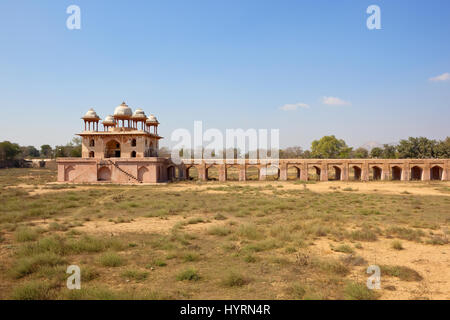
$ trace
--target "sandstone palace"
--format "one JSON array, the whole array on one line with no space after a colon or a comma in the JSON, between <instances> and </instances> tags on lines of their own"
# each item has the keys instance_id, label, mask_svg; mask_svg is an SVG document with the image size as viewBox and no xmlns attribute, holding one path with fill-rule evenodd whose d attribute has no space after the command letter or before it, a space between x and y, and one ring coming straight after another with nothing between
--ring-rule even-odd
<instances>
[{"instance_id":1,"label":"sandstone palace","mask_svg":"<svg viewBox=\"0 0 450 320\"><path fill-rule=\"evenodd\" d=\"M257 169L259 180L265 180L268 173L280 180L288 180L288 169L294 169L297 179L307 181L311 176L311 171L320 181L335 180L359 180L363 181L376 180L448 180L450 168L450 159L279 159L277 167L271 164L271 160L259 159L254 161L246 160L242 163L232 163L220 161L185 160L180 164L175 164L169 157L158 157L159 141L162 137L158 135L158 121L154 115L146 116L144 111L138 108L133 112L127 104L124 102L115 109L114 114L106 117L100 124L104 127L99 129L100 118L92 108L82 118L84 122L84 131L78 135L82 137L82 158L61 158L57 160L59 182L89 183L107 182L114 183L155 183L189 179L191 169L196 168L199 180L209 180L208 171L212 168L217 168L219 181L227 181L228 177L227 173L231 167L237 168L239 181L247 180L248 169L253 167Z\"/></svg>"}]
</instances>

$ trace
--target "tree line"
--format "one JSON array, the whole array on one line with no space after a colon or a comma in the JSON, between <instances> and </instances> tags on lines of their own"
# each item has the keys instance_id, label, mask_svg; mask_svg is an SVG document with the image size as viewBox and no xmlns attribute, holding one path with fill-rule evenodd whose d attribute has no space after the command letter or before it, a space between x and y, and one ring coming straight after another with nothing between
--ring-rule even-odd
<instances>
[{"instance_id":1,"label":"tree line","mask_svg":"<svg viewBox=\"0 0 450 320\"><path fill-rule=\"evenodd\" d=\"M14 160L21 159L38 158L42 158L71 157L81 157L81 138L75 137L73 140L65 145L57 146L53 148L47 144L42 145L39 150L33 146L20 146L19 144L8 141L0 142L0 160Z\"/></svg>"}]
</instances>

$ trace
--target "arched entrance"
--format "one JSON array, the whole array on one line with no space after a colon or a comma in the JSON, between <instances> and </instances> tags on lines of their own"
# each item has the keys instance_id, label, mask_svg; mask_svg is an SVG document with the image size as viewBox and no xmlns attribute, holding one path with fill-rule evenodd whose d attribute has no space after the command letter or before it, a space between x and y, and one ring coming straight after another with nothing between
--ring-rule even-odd
<instances>
[{"instance_id":1,"label":"arched entrance","mask_svg":"<svg viewBox=\"0 0 450 320\"><path fill-rule=\"evenodd\" d=\"M227 166L226 171L226 180L229 181L238 181L239 179L239 171L240 171L238 166L232 165L231 166Z\"/></svg>"},{"instance_id":2,"label":"arched entrance","mask_svg":"<svg viewBox=\"0 0 450 320\"><path fill-rule=\"evenodd\" d=\"M103 167L98 170L98 181L111 181L111 172L109 168L107 167Z\"/></svg>"},{"instance_id":3,"label":"arched entrance","mask_svg":"<svg viewBox=\"0 0 450 320\"><path fill-rule=\"evenodd\" d=\"M280 174L280 170L278 167L274 166L268 166L266 169L266 180L279 180Z\"/></svg>"},{"instance_id":4,"label":"arched entrance","mask_svg":"<svg viewBox=\"0 0 450 320\"><path fill-rule=\"evenodd\" d=\"M360 167L358 166L352 166L350 169L350 174L353 178L353 180L361 180L361 173L362 171Z\"/></svg>"},{"instance_id":5,"label":"arched entrance","mask_svg":"<svg viewBox=\"0 0 450 320\"><path fill-rule=\"evenodd\" d=\"M287 172L287 179L290 180L298 180L300 179L301 169L296 166L289 166Z\"/></svg>"},{"instance_id":6,"label":"arched entrance","mask_svg":"<svg viewBox=\"0 0 450 320\"><path fill-rule=\"evenodd\" d=\"M402 173L402 169L398 166L393 166L391 170L392 172L392 180L401 180Z\"/></svg>"},{"instance_id":7,"label":"arched entrance","mask_svg":"<svg viewBox=\"0 0 450 320\"><path fill-rule=\"evenodd\" d=\"M66 168L64 174L64 181L73 181L75 174L75 170L73 166L70 166Z\"/></svg>"},{"instance_id":8,"label":"arched entrance","mask_svg":"<svg viewBox=\"0 0 450 320\"><path fill-rule=\"evenodd\" d=\"M411 180L422 180L422 173L423 171L421 167L417 166L413 166L411 169Z\"/></svg>"},{"instance_id":9,"label":"arched entrance","mask_svg":"<svg viewBox=\"0 0 450 320\"><path fill-rule=\"evenodd\" d=\"M340 181L341 179L341 173L342 171L340 167L335 165L331 167L334 170L331 170L332 175L328 178L331 180Z\"/></svg>"},{"instance_id":10,"label":"arched entrance","mask_svg":"<svg viewBox=\"0 0 450 320\"><path fill-rule=\"evenodd\" d=\"M119 142L115 140L111 140L106 144L105 155L106 158L110 158L114 157L119 158L121 155L121 146Z\"/></svg>"},{"instance_id":11,"label":"arched entrance","mask_svg":"<svg viewBox=\"0 0 450 320\"><path fill-rule=\"evenodd\" d=\"M138 171L138 180L142 182L150 181L149 180L149 174L150 176L149 170L145 167L140 167Z\"/></svg>"},{"instance_id":12,"label":"arched entrance","mask_svg":"<svg viewBox=\"0 0 450 320\"><path fill-rule=\"evenodd\" d=\"M206 179L209 180L218 181L219 179L219 171L217 167L213 165L207 168L206 169Z\"/></svg>"},{"instance_id":13,"label":"arched entrance","mask_svg":"<svg viewBox=\"0 0 450 320\"><path fill-rule=\"evenodd\" d=\"M311 169L312 170L308 170L308 174L309 178L307 179L311 180L320 181L321 171L320 167L316 166L312 166Z\"/></svg>"},{"instance_id":14,"label":"arched entrance","mask_svg":"<svg viewBox=\"0 0 450 320\"><path fill-rule=\"evenodd\" d=\"M186 169L186 179L189 180L198 180L198 171L196 167L195 166L191 166Z\"/></svg>"},{"instance_id":15,"label":"arched entrance","mask_svg":"<svg viewBox=\"0 0 450 320\"><path fill-rule=\"evenodd\" d=\"M259 180L259 171L260 171L258 167L256 166L250 166L246 167L246 180L255 180L253 181Z\"/></svg>"},{"instance_id":16,"label":"arched entrance","mask_svg":"<svg viewBox=\"0 0 450 320\"><path fill-rule=\"evenodd\" d=\"M371 172L372 178L371 176L372 180L381 180L382 173L382 169L381 168L377 166L373 166L371 171L373 172Z\"/></svg>"},{"instance_id":17,"label":"arched entrance","mask_svg":"<svg viewBox=\"0 0 450 320\"><path fill-rule=\"evenodd\" d=\"M430 170L430 179L433 180L442 180L443 172L443 168L439 166L435 165L437 166L433 166Z\"/></svg>"}]
</instances>

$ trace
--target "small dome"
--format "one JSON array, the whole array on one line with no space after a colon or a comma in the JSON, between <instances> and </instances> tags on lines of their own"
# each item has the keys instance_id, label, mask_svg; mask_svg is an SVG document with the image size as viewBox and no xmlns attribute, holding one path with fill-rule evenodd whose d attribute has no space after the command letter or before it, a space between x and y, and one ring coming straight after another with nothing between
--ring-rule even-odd
<instances>
[{"instance_id":1,"label":"small dome","mask_svg":"<svg viewBox=\"0 0 450 320\"><path fill-rule=\"evenodd\" d=\"M104 119L103 124L114 124L115 122L115 120L113 116L111 115L109 115Z\"/></svg>"},{"instance_id":2,"label":"small dome","mask_svg":"<svg viewBox=\"0 0 450 320\"><path fill-rule=\"evenodd\" d=\"M83 117L83 119L100 119L96 112L95 112L93 108L90 108Z\"/></svg>"},{"instance_id":3,"label":"small dome","mask_svg":"<svg viewBox=\"0 0 450 320\"><path fill-rule=\"evenodd\" d=\"M116 108L114 112L114 116L127 117L131 117L132 115L132 111L130 107L124 102L122 104L117 107Z\"/></svg>"},{"instance_id":4,"label":"small dome","mask_svg":"<svg viewBox=\"0 0 450 320\"><path fill-rule=\"evenodd\" d=\"M153 115L150 115L147 120L146 123L158 123L158 122L157 118Z\"/></svg>"},{"instance_id":5,"label":"small dome","mask_svg":"<svg viewBox=\"0 0 450 320\"><path fill-rule=\"evenodd\" d=\"M136 109L132 117L134 118L138 118L145 119L148 117L144 114L146 113L140 108Z\"/></svg>"}]
</instances>

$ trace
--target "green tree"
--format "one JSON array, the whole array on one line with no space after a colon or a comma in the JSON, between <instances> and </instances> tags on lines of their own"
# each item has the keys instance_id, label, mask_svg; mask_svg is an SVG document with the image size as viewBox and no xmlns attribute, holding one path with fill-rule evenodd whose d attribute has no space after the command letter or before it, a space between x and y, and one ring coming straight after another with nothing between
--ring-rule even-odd
<instances>
[{"instance_id":1,"label":"green tree","mask_svg":"<svg viewBox=\"0 0 450 320\"><path fill-rule=\"evenodd\" d=\"M52 157L53 150L52 149L50 145L46 144L44 145L42 145L41 148L40 153L41 157L47 158Z\"/></svg>"},{"instance_id":2,"label":"green tree","mask_svg":"<svg viewBox=\"0 0 450 320\"><path fill-rule=\"evenodd\" d=\"M384 143L383 148L382 158L389 159L393 159L398 158L397 149L397 147L392 145L386 144L385 145Z\"/></svg>"},{"instance_id":3,"label":"green tree","mask_svg":"<svg viewBox=\"0 0 450 320\"><path fill-rule=\"evenodd\" d=\"M397 149L400 158L434 158L436 155L436 148L437 144L438 144L436 140L431 140L427 138L423 137L409 137L407 140L403 139L398 143Z\"/></svg>"},{"instance_id":4,"label":"green tree","mask_svg":"<svg viewBox=\"0 0 450 320\"><path fill-rule=\"evenodd\" d=\"M358 148L352 152L352 158L354 158L365 159L369 157L369 153L368 150L362 147Z\"/></svg>"},{"instance_id":5,"label":"green tree","mask_svg":"<svg viewBox=\"0 0 450 320\"><path fill-rule=\"evenodd\" d=\"M351 154L352 148L347 146L344 140L338 139L333 135L329 136L325 136L318 140L313 140L311 147L311 154L313 158L349 158Z\"/></svg>"},{"instance_id":6,"label":"green tree","mask_svg":"<svg viewBox=\"0 0 450 320\"><path fill-rule=\"evenodd\" d=\"M450 137L447 137L447 138L443 140L438 142L435 149L436 157L441 158L450 158Z\"/></svg>"},{"instance_id":7,"label":"green tree","mask_svg":"<svg viewBox=\"0 0 450 320\"><path fill-rule=\"evenodd\" d=\"M25 158L34 158L39 157L40 153L34 146L22 146L24 147L20 147L21 151L21 156Z\"/></svg>"},{"instance_id":8,"label":"green tree","mask_svg":"<svg viewBox=\"0 0 450 320\"><path fill-rule=\"evenodd\" d=\"M14 159L17 155L21 153L21 150L19 145L15 143L12 143L8 141L4 141L0 143L0 159L3 160L10 160Z\"/></svg>"},{"instance_id":9,"label":"green tree","mask_svg":"<svg viewBox=\"0 0 450 320\"><path fill-rule=\"evenodd\" d=\"M370 153L370 157L373 158L381 158L383 155L383 149L379 147L376 147L372 148L372 149Z\"/></svg>"}]
</instances>

